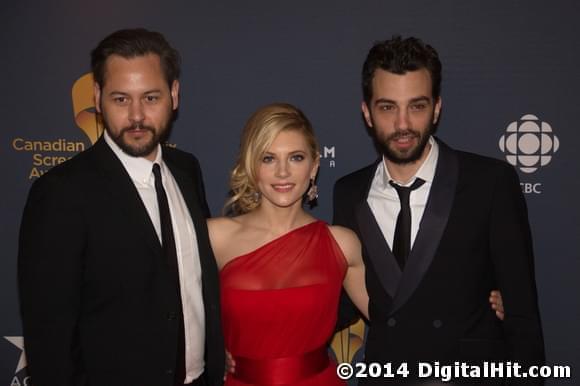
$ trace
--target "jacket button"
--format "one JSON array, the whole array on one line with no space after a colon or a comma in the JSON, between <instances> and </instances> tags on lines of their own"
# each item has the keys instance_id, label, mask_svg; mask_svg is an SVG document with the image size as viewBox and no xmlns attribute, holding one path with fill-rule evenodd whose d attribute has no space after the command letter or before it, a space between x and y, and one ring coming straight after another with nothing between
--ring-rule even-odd
<instances>
[{"instance_id":1,"label":"jacket button","mask_svg":"<svg viewBox=\"0 0 580 386\"><path fill-rule=\"evenodd\" d=\"M440 328L442 325L443 324L441 320L437 319L433 321L433 324L432 322L434 328Z\"/></svg>"},{"instance_id":2,"label":"jacket button","mask_svg":"<svg viewBox=\"0 0 580 386\"><path fill-rule=\"evenodd\" d=\"M174 371L173 369L167 369L166 372L167 375L172 375Z\"/></svg>"},{"instance_id":3,"label":"jacket button","mask_svg":"<svg viewBox=\"0 0 580 386\"><path fill-rule=\"evenodd\" d=\"M171 321L175 320L177 316L175 312L168 312L167 315L167 320Z\"/></svg>"},{"instance_id":4,"label":"jacket button","mask_svg":"<svg viewBox=\"0 0 580 386\"><path fill-rule=\"evenodd\" d=\"M394 318L389 318L387 322L387 325L390 327L394 327L396 324L396 319Z\"/></svg>"}]
</instances>

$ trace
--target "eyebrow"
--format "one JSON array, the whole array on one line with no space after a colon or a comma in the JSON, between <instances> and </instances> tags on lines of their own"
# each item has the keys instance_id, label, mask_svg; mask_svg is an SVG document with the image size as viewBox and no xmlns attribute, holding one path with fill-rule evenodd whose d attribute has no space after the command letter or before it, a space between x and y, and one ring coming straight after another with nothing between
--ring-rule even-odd
<instances>
[{"instance_id":1,"label":"eyebrow","mask_svg":"<svg viewBox=\"0 0 580 386\"><path fill-rule=\"evenodd\" d=\"M408 102L410 103L414 103L423 101L426 102L430 103L431 101L430 97L424 96L420 96L418 97L413 98ZM374 104L377 105L383 103L387 103L397 105L397 102L393 100L385 98L380 98L376 100Z\"/></svg>"},{"instance_id":2,"label":"eyebrow","mask_svg":"<svg viewBox=\"0 0 580 386\"><path fill-rule=\"evenodd\" d=\"M129 95L129 93L125 93L127 92L112 90L108 95L112 96L117 95L121 95L125 96ZM157 93L161 93L161 90L159 89L152 89L154 90L149 90L144 92L143 94L150 94Z\"/></svg>"},{"instance_id":3,"label":"eyebrow","mask_svg":"<svg viewBox=\"0 0 580 386\"><path fill-rule=\"evenodd\" d=\"M431 99L429 97L425 96L419 96L421 97L417 97L410 100L410 103L422 102L426 102L431 103Z\"/></svg>"},{"instance_id":4,"label":"eyebrow","mask_svg":"<svg viewBox=\"0 0 580 386\"><path fill-rule=\"evenodd\" d=\"M307 152L306 150L296 149L298 150L293 150L288 152L288 154L291 154L302 153L306 154ZM275 155L275 153L267 151L266 152L265 150L264 155Z\"/></svg>"}]
</instances>

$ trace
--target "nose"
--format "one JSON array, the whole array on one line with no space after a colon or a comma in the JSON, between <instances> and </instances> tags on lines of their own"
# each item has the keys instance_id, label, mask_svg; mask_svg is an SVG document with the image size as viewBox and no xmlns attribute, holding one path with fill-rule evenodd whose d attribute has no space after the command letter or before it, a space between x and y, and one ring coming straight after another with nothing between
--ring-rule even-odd
<instances>
[{"instance_id":1,"label":"nose","mask_svg":"<svg viewBox=\"0 0 580 386\"><path fill-rule=\"evenodd\" d=\"M130 105L129 110L129 120L133 123L139 123L143 121L144 119L144 114L142 102L139 100L133 100Z\"/></svg>"},{"instance_id":2,"label":"nose","mask_svg":"<svg viewBox=\"0 0 580 386\"><path fill-rule=\"evenodd\" d=\"M409 113L406 109L402 108L398 110L395 124L395 128L399 130L405 130L409 128L410 127L409 118Z\"/></svg>"},{"instance_id":3,"label":"nose","mask_svg":"<svg viewBox=\"0 0 580 386\"><path fill-rule=\"evenodd\" d=\"M277 163L276 168L276 177L282 178L286 178L290 175L289 170L289 166L287 161L282 161Z\"/></svg>"}]
</instances>

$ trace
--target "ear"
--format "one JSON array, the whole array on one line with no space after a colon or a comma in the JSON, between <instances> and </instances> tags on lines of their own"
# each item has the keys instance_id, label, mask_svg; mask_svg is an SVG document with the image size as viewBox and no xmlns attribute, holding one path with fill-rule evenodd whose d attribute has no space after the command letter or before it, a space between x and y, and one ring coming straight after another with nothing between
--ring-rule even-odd
<instances>
[{"instance_id":1,"label":"ear","mask_svg":"<svg viewBox=\"0 0 580 386\"><path fill-rule=\"evenodd\" d=\"M316 177L317 176L320 165L320 153L317 152L315 156L314 163L310 174L311 180L314 180Z\"/></svg>"},{"instance_id":2,"label":"ear","mask_svg":"<svg viewBox=\"0 0 580 386\"><path fill-rule=\"evenodd\" d=\"M170 91L173 104L172 106L173 110L177 110L179 103L179 82L178 80L174 80L171 86L171 90Z\"/></svg>"},{"instance_id":3,"label":"ear","mask_svg":"<svg viewBox=\"0 0 580 386\"><path fill-rule=\"evenodd\" d=\"M438 121L440 115L442 104L442 99L440 95L435 102L434 111L433 124L436 124Z\"/></svg>"},{"instance_id":4,"label":"ear","mask_svg":"<svg viewBox=\"0 0 580 386\"><path fill-rule=\"evenodd\" d=\"M361 102L361 109L367 125L372 128L373 126L370 111L365 101Z\"/></svg>"},{"instance_id":5,"label":"ear","mask_svg":"<svg viewBox=\"0 0 580 386\"><path fill-rule=\"evenodd\" d=\"M95 108L98 113L102 113L101 108L101 89L97 82L94 82L93 84L94 102Z\"/></svg>"}]
</instances>

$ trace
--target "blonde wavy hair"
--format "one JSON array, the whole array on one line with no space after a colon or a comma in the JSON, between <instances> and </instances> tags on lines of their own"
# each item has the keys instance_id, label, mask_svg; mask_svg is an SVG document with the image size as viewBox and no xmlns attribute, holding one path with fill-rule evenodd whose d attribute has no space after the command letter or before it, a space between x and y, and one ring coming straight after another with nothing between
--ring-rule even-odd
<instances>
[{"instance_id":1,"label":"blonde wavy hair","mask_svg":"<svg viewBox=\"0 0 580 386\"><path fill-rule=\"evenodd\" d=\"M309 147L310 153L313 159L317 159L319 155L319 146L314 134L312 125L301 110L292 105L284 103L274 103L258 109L249 119L243 129L239 153L236 163L230 175L230 197L224 207L224 213L231 215L239 215L250 212L259 206L261 202L261 196L257 189L257 168L262 157L280 132L288 130L295 130L303 134Z\"/></svg>"}]
</instances>

